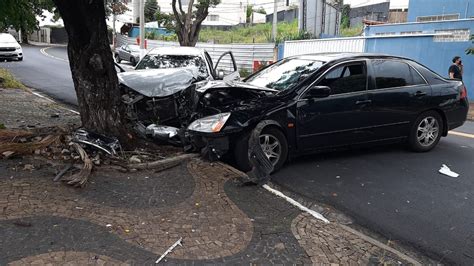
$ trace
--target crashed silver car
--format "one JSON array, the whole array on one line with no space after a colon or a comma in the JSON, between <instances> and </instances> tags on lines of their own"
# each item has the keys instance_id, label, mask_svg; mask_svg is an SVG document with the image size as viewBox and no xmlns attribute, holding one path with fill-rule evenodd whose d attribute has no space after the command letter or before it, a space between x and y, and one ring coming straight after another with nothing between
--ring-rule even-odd
<instances>
[{"instance_id":1,"label":"crashed silver car","mask_svg":"<svg viewBox=\"0 0 474 266\"><path fill-rule=\"evenodd\" d=\"M156 48L152 50L139 62L134 71L118 73L119 82L122 94L122 99L126 106L128 118L136 124L140 132L145 133L145 128L153 124L158 124L181 127L183 123L183 106L187 104L182 92L187 88L196 83L219 80L230 81L240 79L235 60L231 52L223 53L214 66L210 56L205 50L187 47L169 47L165 48Z\"/></svg>"}]
</instances>

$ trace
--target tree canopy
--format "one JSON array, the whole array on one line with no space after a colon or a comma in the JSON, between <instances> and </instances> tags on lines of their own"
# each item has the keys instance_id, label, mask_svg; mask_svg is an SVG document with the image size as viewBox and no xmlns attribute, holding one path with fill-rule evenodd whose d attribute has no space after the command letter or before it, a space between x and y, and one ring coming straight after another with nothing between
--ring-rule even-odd
<instances>
[{"instance_id":1,"label":"tree canopy","mask_svg":"<svg viewBox=\"0 0 474 266\"><path fill-rule=\"evenodd\" d=\"M147 22L154 21L156 17L157 16L155 16L158 10L158 4L156 0L146 0L144 8L145 17L145 21Z\"/></svg>"},{"instance_id":2,"label":"tree canopy","mask_svg":"<svg viewBox=\"0 0 474 266\"><path fill-rule=\"evenodd\" d=\"M37 16L42 17L43 15L43 10L53 10L54 6L53 2L50 0L2 0L0 11L0 29L2 31L11 26L18 31L22 30L25 38L27 33L30 33L35 30L38 26Z\"/></svg>"}]
</instances>

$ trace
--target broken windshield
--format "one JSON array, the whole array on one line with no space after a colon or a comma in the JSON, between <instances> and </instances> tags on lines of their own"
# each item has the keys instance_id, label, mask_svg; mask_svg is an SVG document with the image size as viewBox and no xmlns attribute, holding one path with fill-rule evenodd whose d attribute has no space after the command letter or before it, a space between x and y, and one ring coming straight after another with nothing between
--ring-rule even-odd
<instances>
[{"instance_id":1,"label":"broken windshield","mask_svg":"<svg viewBox=\"0 0 474 266\"><path fill-rule=\"evenodd\" d=\"M198 56L180 55L146 55L140 62L137 66L135 70L152 69L159 69L182 68L191 68L193 71L198 70L194 73L198 73L198 76L205 79L208 75L206 64L202 58Z\"/></svg>"},{"instance_id":2,"label":"broken windshield","mask_svg":"<svg viewBox=\"0 0 474 266\"><path fill-rule=\"evenodd\" d=\"M296 58L285 59L278 62L261 71L247 79L246 82L252 85L262 87L283 91L297 84L312 74L324 64L324 62L306 59Z\"/></svg>"}]
</instances>

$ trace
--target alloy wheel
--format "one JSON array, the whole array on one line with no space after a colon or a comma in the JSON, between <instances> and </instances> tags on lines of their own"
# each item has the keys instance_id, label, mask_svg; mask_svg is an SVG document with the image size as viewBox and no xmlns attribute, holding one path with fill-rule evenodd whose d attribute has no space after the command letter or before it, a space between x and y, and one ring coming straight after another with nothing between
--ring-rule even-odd
<instances>
[{"instance_id":1,"label":"alloy wheel","mask_svg":"<svg viewBox=\"0 0 474 266\"><path fill-rule=\"evenodd\" d=\"M432 117L433 116L429 116L427 117L426 117L419 123L417 131L417 139L418 141L421 145L426 147L432 145L437 139L439 132L439 124L436 118Z\"/></svg>"},{"instance_id":2,"label":"alloy wheel","mask_svg":"<svg viewBox=\"0 0 474 266\"><path fill-rule=\"evenodd\" d=\"M264 153L274 166L279 162L281 155L282 150L281 147L280 141L274 136L269 134L262 134L259 139L261 147Z\"/></svg>"}]
</instances>

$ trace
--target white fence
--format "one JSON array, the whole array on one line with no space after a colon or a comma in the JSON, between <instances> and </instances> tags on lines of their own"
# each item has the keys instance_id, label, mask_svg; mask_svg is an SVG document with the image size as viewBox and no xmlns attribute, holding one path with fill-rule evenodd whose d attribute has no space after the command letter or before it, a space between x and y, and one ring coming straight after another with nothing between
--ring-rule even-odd
<instances>
[{"instance_id":1,"label":"white fence","mask_svg":"<svg viewBox=\"0 0 474 266\"><path fill-rule=\"evenodd\" d=\"M365 46L365 37L355 37L351 38L342 38L320 39L309 40L291 41L286 41L284 45L284 57L306 54L315 53L342 52L364 52Z\"/></svg>"},{"instance_id":2,"label":"white fence","mask_svg":"<svg viewBox=\"0 0 474 266\"><path fill-rule=\"evenodd\" d=\"M273 43L263 44L220 44L198 43L196 47L205 49L211 57L214 63L217 61L221 54L227 51L232 51L239 69L244 69L251 70L254 61L274 61L275 46ZM175 42L169 42L153 40L147 40L147 49L158 47L169 46L179 46L179 43ZM121 35L117 35L117 45L119 46L127 43L130 44L136 44L137 42L135 38L131 38Z\"/></svg>"}]
</instances>

